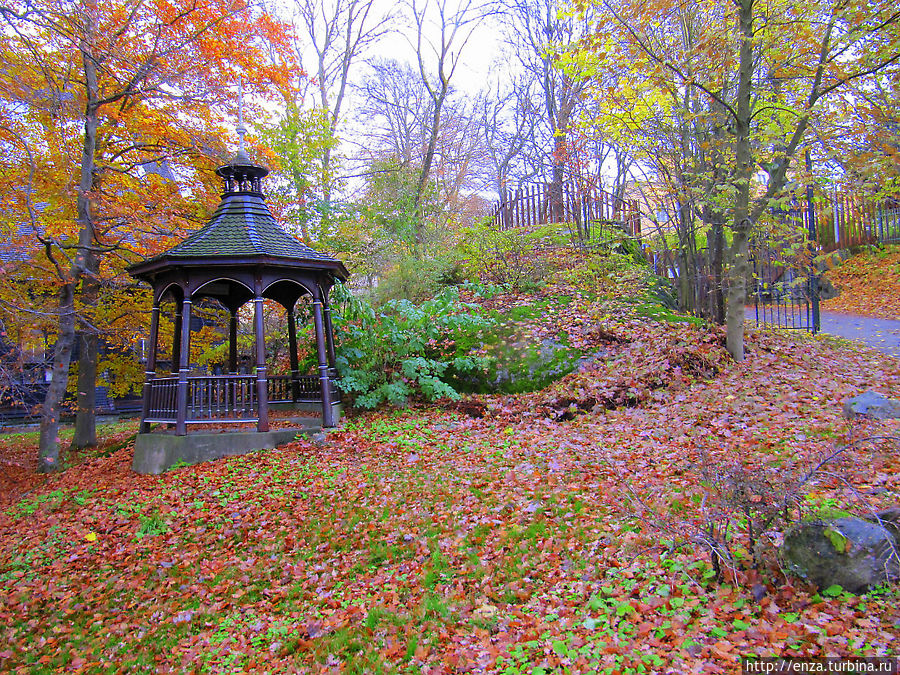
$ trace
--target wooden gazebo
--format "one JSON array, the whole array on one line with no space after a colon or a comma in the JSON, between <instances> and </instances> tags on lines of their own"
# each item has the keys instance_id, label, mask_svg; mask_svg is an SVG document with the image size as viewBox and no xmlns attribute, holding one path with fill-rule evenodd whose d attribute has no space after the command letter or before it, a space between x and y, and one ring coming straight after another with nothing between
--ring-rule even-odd
<instances>
[{"instance_id":1,"label":"wooden gazebo","mask_svg":"<svg viewBox=\"0 0 900 675\"><path fill-rule=\"evenodd\" d=\"M335 405L339 398L334 382L336 371L329 293L336 281L346 281L349 272L339 260L315 251L284 231L274 219L264 201L261 182L269 170L252 162L241 148L232 162L215 172L225 180L222 201L206 225L163 254L129 267L130 274L153 287L153 302L140 434L148 434L153 424L171 425L175 436L185 436L192 425L255 423L257 432L269 432L269 404L321 403L322 427L335 426ZM230 314L228 363L223 374L200 374L191 372L190 353L192 305L203 299L216 299ZM275 376L267 373L263 310L265 298L278 302L287 312L291 374ZM299 371L294 307L303 296L311 298L318 366L317 375L301 375ZM237 334L239 309L250 301L254 304L255 366L251 374L240 374L238 366ZM171 372L157 372L160 308L163 300L175 300Z\"/></svg>"}]
</instances>

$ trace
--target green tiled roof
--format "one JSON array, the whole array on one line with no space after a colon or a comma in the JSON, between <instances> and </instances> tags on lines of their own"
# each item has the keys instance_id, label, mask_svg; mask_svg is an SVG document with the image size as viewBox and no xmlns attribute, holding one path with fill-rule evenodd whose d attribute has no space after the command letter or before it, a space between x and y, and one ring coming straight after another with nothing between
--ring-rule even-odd
<instances>
[{"instance_id":1,"label":"green tiled roof","mask_svg":"<svg viewBox=\"0 0 900 675\"><path fill-rule=\"evenodd\" d=\"M162 255L169 257L266 256L286 257L303 260L337 262L333 257L316 251L284 231L275 220L261 197L254 193L227 193L208 224Z\"/></svg>"}]
</instances>

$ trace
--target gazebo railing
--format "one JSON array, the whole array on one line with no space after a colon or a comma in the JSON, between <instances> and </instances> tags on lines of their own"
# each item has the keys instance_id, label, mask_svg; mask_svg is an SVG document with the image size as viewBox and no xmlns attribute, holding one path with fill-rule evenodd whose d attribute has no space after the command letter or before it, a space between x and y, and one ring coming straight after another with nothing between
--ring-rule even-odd
<instances>
[{"instance_id":1,"label":"gazebo railing","mask_svg":"<svg viewBox=\"0 0 900 675\"><path fill-rule=\"evenodd\" d=\"M185 423L239 423L258 421L258 401L255 375L233 375L195 376L187 377L187 389ZM321 402L320 382L318 376L301 376L280 375L269 377L267 381L268 403ZM175 423L178 417L177 402L178 376L153 378L148 384L148 410L145 423ZM339 393L333 385L330 394L331 402L339 401Z\"/></svg>"},{"instance_id":2,"label":"gazebo railing","mask_svg":"<svg viewBox=\"0 0 900 675\"><path fill-rule=\"evenodd\" d=\"M306 375L293 378L289 375L278 375L268 377L268 399L270 403L311 402L320 402L322 398L319 378L314 375ZM331 402L337 402L339 398L339 393L333 385L332 378Z\"/></svg>"},{"instance_id":3,"label":"gazebo railing","mask_svg":"<svg viewBox=\"0 0 900 675\"><path fill-rule=\"evenodd\" d=\"M148 390L144 393L148 401L146 422L175 421L177 412L177 391L178 377L165 377L151 379L147 384Z\"/></svg>"},{"instance_id":4,"label":"gazebo railing","mask_svg":"<svg viewBox=\"0 0 900 675\"><path fill-rule=\"evenodd\" d=\"M187 383L185 421L189 423L228 422L250 422L258 420L258 411L255 376L239 375L223 375L221 376L188 376ZM147 417L144 421L174 423L178 417L177 402L178 376L151 379L148 393L149 401Z\"/></svg>"}]
</instances>

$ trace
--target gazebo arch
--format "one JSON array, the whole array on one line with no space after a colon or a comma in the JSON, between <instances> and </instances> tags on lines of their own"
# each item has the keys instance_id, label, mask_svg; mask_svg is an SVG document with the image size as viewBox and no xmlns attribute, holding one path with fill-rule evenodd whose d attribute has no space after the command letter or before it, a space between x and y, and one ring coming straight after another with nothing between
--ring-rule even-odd
<instances>
[{"instance_id":1,"label":"gazebo arch","mask_svg":"<svg viewBox=\"0 0 900 675\"><path fill-rule=\"evenodd\" d=\"M342 262L312 249L285 232L274 219L264 201L261 180L269 171L251 162L241 149L233 161L215 172L225 180L222 201L206 225L164 253L128 268L131 275L153 287L153 305L141 424L137 447L155 424L172 425L176 437L185 436L192 424L256 424L257 433L270 432L269 405L321 402L323 428L335 426L338 395L334 382L336 371L329 293L335 283L345 281L349 275ZM229 312L229 359L226 373L219 375L192 373L190 360L191 318L194 304L205 299L213 299ZM263 304L266 299L277 302L287 311L291 375L276 376L267 372ZM297 341L294 308L299 298L309 295L312 300L318 374L305 377L298 372ZM238 311L252 301L254 308L255 365L253 374L238 373L237 344ZM160 304L168 294L175 300L172 375L157 374Z\"/></svg>"}]
</instances>

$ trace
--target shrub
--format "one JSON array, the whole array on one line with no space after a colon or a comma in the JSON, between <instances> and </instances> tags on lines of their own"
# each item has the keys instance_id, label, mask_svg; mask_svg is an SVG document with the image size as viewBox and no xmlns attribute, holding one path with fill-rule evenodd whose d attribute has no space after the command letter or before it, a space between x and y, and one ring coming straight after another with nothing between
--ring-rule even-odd
<instances>
[{"instance_id":1,"label":"shrub","mask_svg":"<svg viewBox=\"0 0 900 675\"><path fill-rule=\"evenodd\" d=\"M377 310L368 302L353 297L340 285L334 290L336 342L338 346L337 363L340 389L350 397L355 406L370 409L384 403L404 406L410 397L419 396L429 400L445 397L457 400L459 393L447 382L469 373L487 370L488 358L473 354L495 323L478 306L461 302L456 288L447 288L430 300L417 304L407 300L390 300Z\"/></svg>"},{"instance_id":2,"label":"shrub","mask_svg":"<svg viewBox=\"0 0 900 675\"><path fill-rule=\"evenodd\" d=\"M434 296L442 286L448 285L458 278L458 271L452 262L442 257L432 258L420 258L410 255L400 256L396 262L382 274L375 289L375 297L378 303L404 299L416 301Z\"/></svg>"},{"instance_id":3,"label":"shrub","mask_svg":"<svg viewBox=\"0 0 900 675\"><path fill-rule=\"evenodd\" d=\"M491 224L479 223L463 230L459 249L464 261L463 266L470 277L483 283L496 284L509 284L521 289L533 288L541 282L549 272L549 265L545 257L537 254L544 248L558 244L558 228L554 225L546 225L529 231L519 228L502 231L495 229Z\"/></svg>"}]
</instances>

